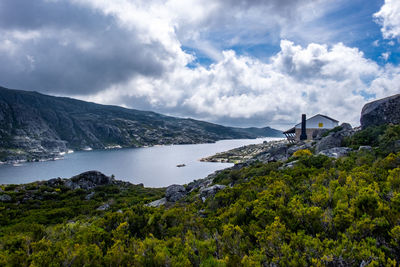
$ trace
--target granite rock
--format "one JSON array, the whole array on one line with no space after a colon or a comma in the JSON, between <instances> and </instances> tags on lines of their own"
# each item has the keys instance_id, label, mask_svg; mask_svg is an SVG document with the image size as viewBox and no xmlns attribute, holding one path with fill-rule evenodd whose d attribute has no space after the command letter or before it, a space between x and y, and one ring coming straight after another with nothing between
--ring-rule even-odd
<instances>
[{"instance_id":1,"label":"granite rock","mask_svg":"<svg viewBox=\"0 0 400 267\"><path fill-rule=\"evenodd\" d=\"M167 187L165 194L166 200L170 202L175 202L183 198L187 193L185 187L181 185L174 184Z\"/></svg>"},{"instance_id":2,"label":"granite rock","mask_svg":"<svg viewBox=\"0 0 400 267\"><path fill-rule=\"evenodd\" d=\"M400 94L395 95L368 103L363 107L360 120L362 129L364 129L370 126L376 126L386 124L400 124Z\"/></svg>"},{"instance_id":3,"label":"granite rock","mask_svg":"<svg viewBox=\"0 0 400 267\"><path fill-rule=\"evenodd\" d=\"M6 194L2 194L1 196L0 194L0 201L3 202L10 202L12 200L11 196L10 196Z\"/></svg>"},{"instance_id":4,"label":"granite rock","mask_svg":"<svg viewBox=\"0 0 400 267\"><path fill-rule=\"evenodd\" d=\"M347 147L336 147L332 148L320 151L318 154L320 155L324 155L333 158L337 158L342 157L348 154L352 149Z\"/></svg>"}]
</instances>

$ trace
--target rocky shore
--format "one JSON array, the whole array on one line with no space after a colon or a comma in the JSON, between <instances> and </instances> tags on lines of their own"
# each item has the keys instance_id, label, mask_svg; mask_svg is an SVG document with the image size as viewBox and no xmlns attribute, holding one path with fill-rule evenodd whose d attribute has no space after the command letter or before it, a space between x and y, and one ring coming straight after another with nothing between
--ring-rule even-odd
<instances>
[{"instance_id":1,"label":"rocky shore","mask_svg":"<svg viewBox=\"0 0 400 267\"><path fill-rule=\"evenodd\" d=\"M265 141L260 144L255 144L244 146L227 151L218 153L214 155L200 159L200 161L205 162L235 163L234 164L245 162L252 159L265 152L275 147L280 147L280 146L288 144L287 140L280 140L278 141L268 141L270 142Z\"/></svg>"},{"instance_id":2,"label":"rocky shore","mask_svg":"<svg viewBox=\"0 0 400 267\"><path fill-rule=\"evenodd\" d=\"M348 154L351 150L351 148L341 146L345 137L349 137L356 132L349 123L344 123L333 130L320 134L315 140L301 141L294 143L290 143L286 140L274 141L240 147L208 157L200 159L201 161L208 162L227 162L236 164L247 165L257 161L264 163L278 161L284 161L288 159L298 150L307 149L317 154L322 154L331 157L337 158Z\"/></svg>"}]
</instances>

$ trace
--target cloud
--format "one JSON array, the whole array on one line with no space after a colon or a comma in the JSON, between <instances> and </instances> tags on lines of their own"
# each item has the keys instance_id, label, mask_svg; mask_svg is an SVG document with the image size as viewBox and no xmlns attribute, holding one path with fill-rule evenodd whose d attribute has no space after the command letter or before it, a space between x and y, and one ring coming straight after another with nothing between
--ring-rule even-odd
<instances>
[{"instance_id":1,"label":"cloud","mask_svg":"<svg viewBox=\"0 0 400 267\"><path fill-rule=\"evenodd\" d=\"M386 96L399 91L399 69L395 66L380 66L365 57L360 50L338 42L328 42L329 36L337 34L316 23L328 11L336 10L343 1L279 0L264 1L214 0L151 0L121 1L98 0L15 0L0 2L0 81L8 87L76 97L92 101L203 119L225 124L242 125L280 125L284 128L298 121L299 114L324 113L340 120L357 124L360 110L365 101L365 96ZM266 56L257 58L246 52L240 53L234 50L235 46L257 46L267 50L268 45L277 47ZM206 66L199 64L197 54L202 54L211 59L212 64ZM319 43L308 41L316 38L320 39ZM381 19L387 15L375 15Z\"/></svg>"},{"instance_id":2,"label":"cloud","mask_svg":"<svg viewBox=\"0 0 400 267\"><path fill-rule=\"evenodd\" d=\"M396 38L400 38L400 1L396 0L385 0L385 4L381 7L380 11L374 14L374 17L379 24L382 25L381 31L383 35L383 37L387 39Z\"/></svg>"},{"instance_id":3,"label":"cloud","mask_svg":"<svg viewBox=\"0 0 400 267\"><path fill-rule=\"evenodd\" d=\"M28 1L17 0L15 1L3 1L0 5L0 61L4 63L0 65L0 80L5 82L5 86L62 94L79 93L83 94L97 92L114 84L127 81L136 75L141 75L154 77L161 76L171 61L175 61L177 55L170 52L163 43L156 39L142 40L140 34L141 29L134 27L126 28L121 26L119 21L115 17L66 1Z\"/></svg>"},{"instance_id":4,"label":"cloud","mask_svg":"<svg viewBox=\"0 0 400 267\"><path fill-rule=\"evenodd\" d=\"M385 61L387 61L389 58L391 53L389 52L385 52L381 54L380 58L381 58Z\"/></svg>"},{"instance_id":5,"label":"cloud","mask_svg":"<svg viewBox=\"0 0 400 267\"><path fill-rule=\"evenodd\" d=\"M313 114L323 113L358 126L360 111L366 101L362 94L374 94L378 97L396 93L399 89L396 83L400 76L398 68L379 67L375 62L365 58L364 54L357 49L348 47L340 43L330 46L313 43L303 47L283 39L280 51L266 62L247 56L237 55L233 50L223 51L223 59L206 68L201 66L196 68L178 67L159 79L140 77L132 79L129 83L113 87L96 95L92 95L87 99L105 103L122 103L126 106L137 106L136 99L141 99L141 108L152 108L164 112L177 115L191 116L219 122L227 122L238 125L267 124L281 125L283 128L297 121L301 113ZM384 85L386 89L378 89ZM148 106L142 104L147 102Z\"/></svg>"}]
</instances>

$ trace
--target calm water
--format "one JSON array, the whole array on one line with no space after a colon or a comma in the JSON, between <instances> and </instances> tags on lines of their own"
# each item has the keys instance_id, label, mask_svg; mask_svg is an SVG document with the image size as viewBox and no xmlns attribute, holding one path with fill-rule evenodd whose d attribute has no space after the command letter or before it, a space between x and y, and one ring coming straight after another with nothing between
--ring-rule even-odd
<instances>
[{"instance_id":1,"label":"calm water","mask_svg":"<svg viewBox=\"0 0 400 267\"><path fill-rule=\"evenodd\" d=\"M225 140L210 144L182 145L160 146L145 148L137 148L75 152L67 155L61 160L44 162L24 163L19 166L5 165L0 165L0 184L13 184L27 183L39 180L45 180L57 177L68 178L80 173L90 170L97 170L102 172L107 175L115 175L116 179L121 180L128 181L135 184L142 183L146 186L151 187L160 187L167 186L171 184L184 184L192 181L195 179L203 178L217 170L223 169L232 166L232 164L226 163L212 163L200 162L199 159L208 156L234 148L250 144L260 143L264 141L275 140L277 138L260 138L258 139ZM175 166L178 164L185 164L187 166L179 168Z\"/></svg>"}]
</instances>

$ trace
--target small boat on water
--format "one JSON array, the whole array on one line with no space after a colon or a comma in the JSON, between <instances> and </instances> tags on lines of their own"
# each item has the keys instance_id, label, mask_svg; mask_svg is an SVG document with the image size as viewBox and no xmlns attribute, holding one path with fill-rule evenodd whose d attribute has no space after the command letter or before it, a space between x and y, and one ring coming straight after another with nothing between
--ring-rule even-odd
<instances>
[{"instance_id":1,"label":"small boat on water","mask_svg":"<svg viewBox=\"0 0 400 267\"><path fill-rule=\"evenodd\" d=\"M185 167L187 165L183 164L180 164L176 165L176 167Z\"/></svg>"}]
</instances>

